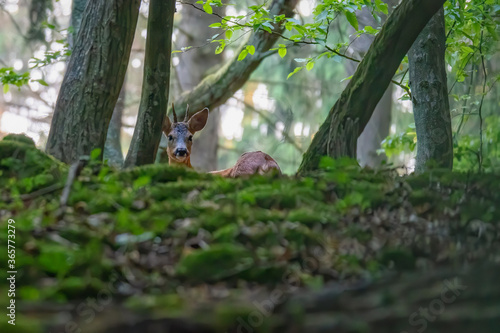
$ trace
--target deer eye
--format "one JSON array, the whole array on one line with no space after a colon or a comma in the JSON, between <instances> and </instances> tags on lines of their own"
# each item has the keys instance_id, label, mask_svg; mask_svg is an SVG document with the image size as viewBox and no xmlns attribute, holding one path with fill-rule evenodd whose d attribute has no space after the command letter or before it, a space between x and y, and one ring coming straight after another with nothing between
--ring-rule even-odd
<instances>
[{"instance_id":1,"label":"deer eye","mask_svg":"<svg viewBox=\"0 0 500 333\"><path fill-rule=\"evenodd\" d=\"M188 140L191 141L192 141L193 137L194 136L189 136Z\"/></svg>"},{"instance_id":2,"label":"deer eye","mask_svg":"<svg viewBox=\"0 0 500 333\"><path fill-rule=\"evenodd\" d=\"M169 141L172 141L173 140L173 136L171 135L169 135L168 138Z\"/></svg>"}]
</instances>

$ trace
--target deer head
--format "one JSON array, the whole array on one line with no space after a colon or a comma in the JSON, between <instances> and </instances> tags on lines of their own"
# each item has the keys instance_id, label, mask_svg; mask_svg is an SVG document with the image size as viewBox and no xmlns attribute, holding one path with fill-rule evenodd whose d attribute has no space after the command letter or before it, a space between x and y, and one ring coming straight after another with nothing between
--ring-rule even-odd
<instances>
[{"instance_id":1,"label":"deer head","mask_svg":"<svg viewBox=\"0 0 500 333\"><path fill-rule=\"evenodd\" d=\"M206 124L208 117L209 109L205 108L192 116L193 117L188 118L189 110L189 104L187 107L185 117L182 122L177 122L177 116L174 109L174 105L172 103L172 109L174 120L172 123L167 115L163 124L162 129L168 140L167 153L169 160L169 164L178 164L185 165L191 168L190 159L193 136L196 132L202 130Z\"/></svg>"}]
</instances>

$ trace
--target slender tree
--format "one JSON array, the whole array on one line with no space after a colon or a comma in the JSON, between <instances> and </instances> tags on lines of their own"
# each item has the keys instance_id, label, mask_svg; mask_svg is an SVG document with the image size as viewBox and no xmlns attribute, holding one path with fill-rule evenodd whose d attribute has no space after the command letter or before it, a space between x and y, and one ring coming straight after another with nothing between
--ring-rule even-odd
<instances>
[{"instance_id":1,"label":"slender tree","mask_svg":"<svg viewBox=\"0 0 500 333\"><path fill-rule=\"evenodd\" d=\"M192 89L206 77L208 71L213 71L214 67L220 66L224 59L223 54L215 54L216 45L214 43L205 45L207 40L209 39L217 32L212 29L206 29L210 25L220 21L219 16L224 16L226 6L218 7L213 8L213 15L205 13L198 8L195 0L183 1L181 15L181 19L179 23L179 35L176 42L179 47L184 46L204 46L191 49L187 52L178 54L179 63L175 68L180 85L183 91L188 91ZM197 134L197 138L193 143L191 159L191 163L195 169L203 171L211 171L217 169L218 134L220 114L217 109L211 111L209 119L203 130Z\"/></svg>"},{"instance_id":2,"label":"slender tree","mask_svg":"<svg viewBox=\"0 0 500 333\"><path fill-rule=\"evenodd\" d=\"M80 31L74 47L55 107L52 123L47 144L47 152L64 162L70 163L76 160L82 155L87 155L96 148L103 149L109 122L121 88L123 84L138 16L140 0L91 0L86 7Z\"/></svg>"},{"instance_id":3,"label":"slender tree","mask_svg":"<svg viewBox=\"0 0 500 333\"><path fill-rule=\"evenodd\" d=\"M108 164L117 168L121 168L123 164L124 160L121 145L121 140L120 140L122 125L122 118L125 107L126 89L126 77L120 93L108 127L107 136L105 143L104 152L104 159L108 161Z\"/></svg>"},{"instance_id":4,"label":"slender tree","mask_svg":"<svg viewBox=\"0 0 500 333\"><path fill-rule=\"evenodd\" d=\"M451 122L447 83L447 78L445 66L445 47L446 40L444 10L440 9L429 22L419 35L408 53L409 63L410 85L411 88L413 108L417 137L416 172L424 171L433 163L437 166L451 169L453 165L453 148Z\"/></svg>"},{"instance_id":5,"label":"slender tree","mask_svg":"<svg viewBox=\"0 0 500 333\"><path fill-rule=\"evenodd\" d=\"M357 139L364 129L372 114L375 107L384 93L402 59L408 51L420 32L431 18L443 4L446 0L406 0L401 3L390 16L357 69L353 77L329 113L325 121L321 126L304 156L298 172L300 174L316 169L322 156L341 157L345 156L355 158L357 146Z\"/></svg>"},{"instance_id":6,"label":"slender tree","mask_svg":"<svg viewBox=\"0 0 500 333\"><path fill-rule=\"evenodd\" d=\"M143 81L141 100L137 121L132 140L124 165L125 167L129 167L153 163L155 159L162 131L161 130L163 121L166 114L169 92L170 65L171 59L171 46L173 26L173 20L175 9L175 1L151 0L149 4L149 11Z\"/></svg>"}]
</instances>

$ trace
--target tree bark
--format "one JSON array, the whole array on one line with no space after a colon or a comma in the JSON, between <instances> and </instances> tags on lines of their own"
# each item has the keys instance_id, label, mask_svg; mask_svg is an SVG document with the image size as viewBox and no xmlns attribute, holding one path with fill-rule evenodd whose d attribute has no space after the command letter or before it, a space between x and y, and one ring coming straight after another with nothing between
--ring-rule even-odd
<instances>
[{"instance_id":1,"label":"tree bark","mask_svg":"<svg viewBox=\"0 0 500 333\"><path fill-rule=\"evenodd\" d=\"M61 88L57 101L47 144L47 152L64 162L71 163L77 160L82 155L89 155L91 151L97 148L103 149L109 122L123 82L129 58L140 6L140 0L101 0L89 2L86 8L82 24Z\"/></svg>"},{"instance_id":2,"label":"tree bark","mask_svg":"<svg viewBox=\"0 0 500 333\"><path fill-rule=\"evenodd\" d=\"M31 0L30 4L29 13L30 26L27 35L28 40L35 40L45 42L45 36L44 29L41 24L48 19L47 11L52 9L52 0Z\"/></svg>"},{"instance_id":3,"label":"tree bark","mask_svg":"<svg viewBox=\"0 0 500 333\"><path fill-rule=\"evenodd\" d=\"M372 114L375 107L381 98L397 68L420 32L431 18L443 4L445 0L408 0L401 3L390 16L377 36L353 77L329 113L325 121L321 126L304 156L298 171L299 175L317 169L321 157L326 155L336 158L345 156L355 158L356 154L356 142L358 137L364 129Z\"/></svg>"},{"instance_id":4,"label":"tree bark","mask_svg":"<svg viewBox=\"0 0 500 333\"><path fill-rule=\"evenodd\" d=\"M122 118L125 107L126 89L126 77L121 90L114 110L110 121L107 133L107 137L105 142L104 153L104 159L108 161L108 165L118 168L122 167L124 161L121 144L121 140Z\"/></svg>"},{"instance_id":5,"label":"tree bark","mask_svg":"<svg viewBox=\"0 0 500 333\"><path fill-rule=\"evenodd\" d=\"M224 59L222 54L215 54L216 44L209 44L202 47L178 54L179 64L175 67L180 85L183 91L188 91L193 89L205 77L207 72L216 66L220 65ZM211 110L209 119L203 131L197 134L193 142L191 158L191 163L194 168L201 171L211 171L217 169L218 134L220 113L218 109ZM182 8L182 18L179 24L180 35L177 39L178 46L196 46L205 44L207 40L215 33L213 29L206 29L209 25L220 21L219 17L215 15L209 15L190 5L185 4ZM226 6L213 8L214 14L224 16ZM187 3L196 4L196 0L192 0Z\"/></svg>"},{"instance_id":6,"label":"tree bark","mask_svg":"<svg viewBox=\"0 0 500 333\"><path fill-rule=\"evenodd\" d=\"M166 114L169 92L170 67L171 59L171 46L173 26L173 20L175 9L175 1L151 0L149 6L149 11L142 92L137 121L129 150L123 167L130 167L154 163L162 131L162 124Z\"/></svg>"},{"instance_id":7,"label":"tree bark","mask_svg":"<svg viewBox=\"0 0 500 333\"><path fill-rule=\"evenodd\" d=\"M68 39L69 45L71 49L73 49L75 41L76 41L78 33L80 29L81 22L84 11L87 4L87 0L73 0L72 3L71 21L71 25L73 30L71 34L69 34Z\"/></svg>"},{"instance_id":8,"label":"tree bark","mask_svg":"<svg viewBox=\"0 0 500 333\"><path fill-rule=\"evenodd\" d=\"M448 97L447 80L445 65L445 52L446 42L444 10L440 9L429 22L420 34L408 53L409 63L410 87L411 87L413 108L417 137L416 172L422 172L432 165L451 169L453 165L453 148L450 109Z\"/></svg>"}]
</instances>

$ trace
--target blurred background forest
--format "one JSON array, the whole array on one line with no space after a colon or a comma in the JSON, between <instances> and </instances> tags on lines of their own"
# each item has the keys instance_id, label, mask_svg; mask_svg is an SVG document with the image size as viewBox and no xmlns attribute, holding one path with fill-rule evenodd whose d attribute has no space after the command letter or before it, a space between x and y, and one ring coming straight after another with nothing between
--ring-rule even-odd
<instances>
[{"instance_id":1,"label":"blurred background forest","mask_svg":"<svg viewBox=\"0 0 500 333\"><path fill-rule=\"evenodd\" d=\"M344 88L354 69L352 62L342 57L322 58L316 61L313 67L286 78L296 67L303 66L306 59L317 56L324 51L323 45L287 46L287 53L282 58L276 50L262 62L249 79L227 102L210 113L209 125L195 137L193 151L193 166L201 171L228 168L245 151L261 150L270 154L278 161L284 173L291 174L296 171L313 136ZM65 71L71 43L72 22L79 11L72 8L79 3L68 0L2 0L0 10L0 76L3 80L12 72L20 74L30 71L20 88L5 83L0 99L0 138L9 133L24 133L33 138L39 148L44 149L58 93ZM497 82L500 76L498 25L487 31L492 38L483 40L480 25L481 18L472 10L466 13L465 19L458 21L451 1L445 5L447 40L446 59L454 144L454 170L474 170L478 168L479 154L483 154L483 169L498 169L500 154L500 96ZM215 52L218 44L210 42L222 31L208 26L221 21L217 15L246 15L252 5L261 5L263 1L243 0L228 6L215 8L211 16L198 8L194 1L178 1L174 28L170 101L175 100L184 91L192 89L205 76L213 73L234 56L240 42L239 36L234 36L222 52ZM405 89L408 85L407 64L406 58L393 79L399 83L391 85L358 142L358 160L364 165L376 167L388 156L388 162L400 167L401 173L409 173L415 168L416 136L411 102ZM124 157L131 141L140 101L149 2L143 1L124 85L110 125L107 145L119 145ZM370 44L370 35L358 37L346 17L339 17L330 26L329 43L342 47L344 54L362 56ZM299 0L294 18L303 23L312 22L317 0ZM357 12L360 27L379 26L380 16ZM482 69L481 53L485 54L486 77ZM500 4L495 7L493 20L498 20ZM249 32L240 30L241 35Z\"/></svg>"}]
</instances>

